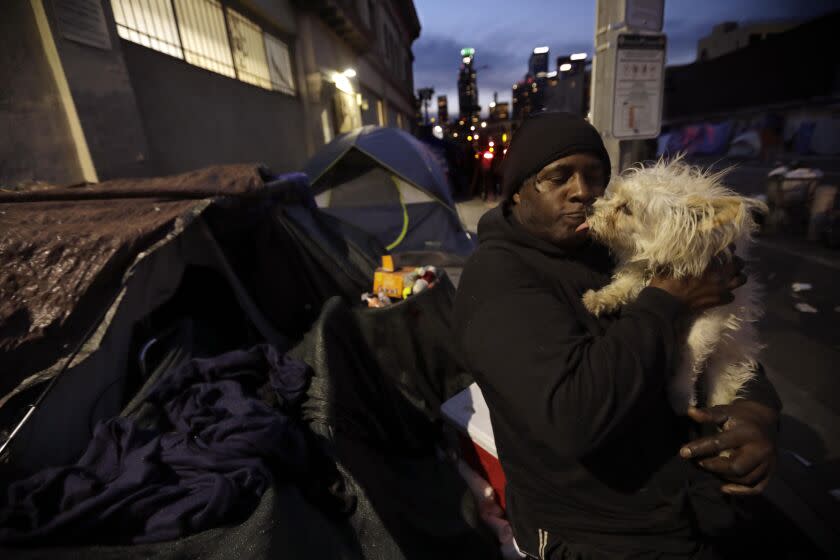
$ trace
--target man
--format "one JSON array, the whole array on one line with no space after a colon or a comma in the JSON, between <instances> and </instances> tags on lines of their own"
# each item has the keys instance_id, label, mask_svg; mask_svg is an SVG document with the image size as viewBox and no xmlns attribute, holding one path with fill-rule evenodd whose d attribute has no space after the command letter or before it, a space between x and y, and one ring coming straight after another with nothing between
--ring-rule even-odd
<instances>
[{"instance_id":1,"label":"man","mask_svg":"<svg viewBox=\"0 0 840 560\"><path fill-rule=\"evenodd\" d=\"M732 301L731 291L744 283L740 261L719 263L699 278L655 277L637 300L614 315L598 318L588 313L581 302L582 293L608 284L612 265L607 250L591 241L581 225L592 202L603 194L610 177L610 160L597 131L582 118L566 113L541 113L525 121L515 135L504 165L503 203L483 217L478 226L479 247L463 271L455 306L454 334L467 368L475 377L489 405L498 452L507 480L508 513L520 549L537 558L716 558L715 544L736 522L736 511L728 501L733 494L756 494L767 484L775 459L775 434L780 406L777 395L762 374L748 387L747 398L721 408L692 410L689 417L674 414L667 403L666 388L692 317L701 310ZM706 427L707 436L699 438L698 427Z\"/></svg>"}]
</instances>

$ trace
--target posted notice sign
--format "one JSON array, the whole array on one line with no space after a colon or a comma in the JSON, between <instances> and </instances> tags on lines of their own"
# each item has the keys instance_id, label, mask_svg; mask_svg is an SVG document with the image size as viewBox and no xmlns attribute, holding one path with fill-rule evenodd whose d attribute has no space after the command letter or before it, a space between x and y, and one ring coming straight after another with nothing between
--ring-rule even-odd
<instances>
[{"instance_id":1,"label":"posted notice sign","mask_svg":"<svg viewBox=\"0 0 840 560\"><path fill-rule=\"evenodd\" d=\"M614 80L613 112L612 135L620 139L636 139L653 138L659 135L661 124L666 39L664 35L650 35L623 33L618 36Z\"/></svg>"}]
</instances>

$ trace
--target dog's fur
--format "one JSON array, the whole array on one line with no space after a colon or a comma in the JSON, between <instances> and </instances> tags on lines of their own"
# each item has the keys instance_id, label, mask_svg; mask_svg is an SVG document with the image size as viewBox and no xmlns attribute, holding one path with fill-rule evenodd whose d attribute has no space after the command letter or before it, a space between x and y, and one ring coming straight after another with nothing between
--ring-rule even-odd
<instances>
[{"instance_id":1,"label":"dog's fur","mask_svg":"<svg viewBox=\"0 0 840 560\"><path fill-rule=\"evenodd\" d=\"M727 255L730 244L734 243L742 256L756 227L752 215L752 210L767 211L762 203L739 195L721 185L722 173L714 174L689 165L678 158L670 163L662 160L652 166L634 168L611 182L604 197L596 201L588 221L593 236L610 248L618 261L611 283L597 291L591 290L584 294L583 301L588 310L597 315L612 312L635 299L656 272L680 277L701 275L713 259L722 253ZM761 314L758 285L750 278L745 285L735 290L735 299L731 304L706 310L692 324L679 368L669 388L670 403L677 413L686 413L688 406L697 404L695 388L698 377L702 377L708 406L726 404L734 400L743 386L754 374L760 349L755 323Z\"/></svg>"}]
</instances>

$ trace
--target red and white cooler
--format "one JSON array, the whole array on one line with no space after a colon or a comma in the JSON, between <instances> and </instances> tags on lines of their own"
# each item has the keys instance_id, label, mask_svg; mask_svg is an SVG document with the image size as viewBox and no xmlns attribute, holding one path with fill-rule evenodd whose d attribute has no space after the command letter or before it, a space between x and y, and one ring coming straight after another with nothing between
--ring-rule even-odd
<instances>
[{"instance_id":1,"label":"red and white cooler","mask_svg":"<svg viewBox=\"0 0 840 560\"><path fill-rule=\"evenodd\" d=\"M446 401L441 407L442 416L461 433L462 458L470 467L487 480L498 498L500 507L505 508L505 492L506 480L498 458L488 407L478 386L474 383L467 388Z\"/></svg>"}]
</instances>

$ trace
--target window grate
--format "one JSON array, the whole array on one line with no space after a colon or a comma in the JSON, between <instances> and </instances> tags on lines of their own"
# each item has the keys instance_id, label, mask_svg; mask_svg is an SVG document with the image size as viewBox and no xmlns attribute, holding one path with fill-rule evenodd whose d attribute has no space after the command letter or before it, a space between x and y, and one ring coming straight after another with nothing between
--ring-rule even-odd
<instances>
[{"instance_id":1,"label":"window grate","mask_svg":"<svg viewBox=\"0 0 840 560\"><path fill-rule=\"evenodd\" d=\"M240 80L267 89L271 89L271 81L267 62L262 30L256 24L234 10L227 8L234 63Z\"/></svg>"},{"instance_id":2,"label":"window grate","mask_svg":"<svg viewBox=\"0 0 840 560\"><path fill-rule=\"evenodd\" d=\"M225 23L224 14L221 4L215 0L173 0L175 7L182 46L187 62L232 78L236 77Z\"/></svg>"},{"instance_id":3,"label":"window grate","mask_svg":"<svg viewBox=\"0 0 840 560\"><path fill-rule=\"evenodd\" d=\"M117 30L120 37L127 40L181 59L184 57L179 38L175 17L170 0L111 0L112 9L117 26Z\"/></svg>"},{"instance_id":4,"label":"window grate","mask_svg":"<svg viewBox=\"0 0 840 560\"><path fill-rule=\"evenodd\" d=\"M294 95L295 91L295 86L289 50L287 45L281 41L270 35L264 34L265 46L268 60L271 83L273 89Z\"/></svg>"},{"instance_id":5,"label":"window grate","mask_svg":"<svg viewBox=\"0 0 840 560\"><path fill-rule=\"evenodd\" d=\"M224 8L220 0L110 0L118 33L121 38L186 61L191 64L263 88L295 95L295 83L288 46L278 39L264 32L259 25L232 9Z\"/></svg>"}]
</instances>

